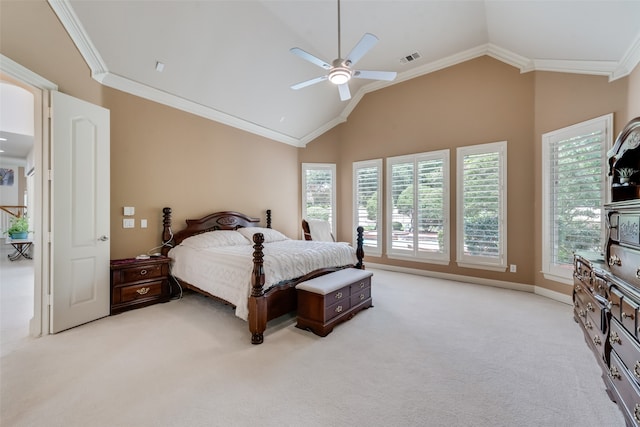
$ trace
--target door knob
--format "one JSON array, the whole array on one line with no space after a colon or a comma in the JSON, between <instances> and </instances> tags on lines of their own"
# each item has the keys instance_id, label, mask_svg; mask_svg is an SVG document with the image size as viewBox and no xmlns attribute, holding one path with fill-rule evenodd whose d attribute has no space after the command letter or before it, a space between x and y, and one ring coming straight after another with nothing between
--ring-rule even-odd
<instances>
[{"instance_id":1,"label":"door knob","mask_svg":"<svg viewBox=\"0 0 640 427\"><path fill-rule=\"evenodd\" d=\"M105 235L104 235L100 237L99 236L98 240L103 241L108 241L109 239L109 237Z\"/></svg>"}]
</instances>

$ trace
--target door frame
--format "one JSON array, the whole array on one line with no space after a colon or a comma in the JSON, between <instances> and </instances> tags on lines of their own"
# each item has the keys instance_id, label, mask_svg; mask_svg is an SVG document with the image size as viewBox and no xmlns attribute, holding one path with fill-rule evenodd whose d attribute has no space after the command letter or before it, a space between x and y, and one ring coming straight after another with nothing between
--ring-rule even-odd
<instances>
[{"instance_id":1,"label":"door frame","mask_svg":"<svg viewBox=\"0 0 640 427\"><path fill-rule=\"evenodd\" d=\"M34 200L36 207L33 211L34 237L33 253L34 265L34 315L30 322L29 329L30 336L35 337L49 334L50 328L51 269L50 262L51 258L50 241L50 209L51 197L49 172L50 168L50 107L49 91L58 90L58 86L0 53L0 73L8 76L30 87L34 97Z\"/></svg>"}]
</instances>

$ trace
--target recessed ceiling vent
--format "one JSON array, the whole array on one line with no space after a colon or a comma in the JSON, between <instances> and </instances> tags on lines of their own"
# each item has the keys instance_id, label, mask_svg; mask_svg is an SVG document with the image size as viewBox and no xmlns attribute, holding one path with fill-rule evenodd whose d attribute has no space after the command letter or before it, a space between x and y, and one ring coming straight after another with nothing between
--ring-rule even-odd
<instances>
[{"instance_id":1,"label":"recessed ceiling vent","mask_svg":"<svg viewBox=\"0 0 640 427\"><path fill-rule=\"evenodd\" d=\"M420 53L416 52L412 53L412 54L402 57L399 61L403 64L409 63L418 59L421 57Z\"/></svg>"}]
</instances>

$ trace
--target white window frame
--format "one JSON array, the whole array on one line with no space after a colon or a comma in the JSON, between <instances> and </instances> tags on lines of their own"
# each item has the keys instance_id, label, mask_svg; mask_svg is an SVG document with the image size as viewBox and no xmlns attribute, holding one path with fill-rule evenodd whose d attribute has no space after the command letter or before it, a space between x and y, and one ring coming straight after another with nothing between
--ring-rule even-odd
<instances>
[{"instance_id":1,"label":"white window frame","mask_svg":"<svg viewBox=\"0 0 640 427\"><path fill-rule=\"evenodd\" d=\"M553 262L552 246L554 243L552 228L555 224L551 217L553 203L551 199L552 195L551 188L552 184L551 175L552 167L549 160L551 152L551 144L565 139L590 133L594 131L602 131L604 136L602 143L602 182L601 194L602 206L610 200L609 187L609 179L607 175L606 153L613 143L613 114L609 114L547 133L542 135L542 249L542 273L546 279L555 281L569 285L573 285L573 265L559 264ZM603 249L606 231L604 209L601 214L601 245Z\"/></svg>"},{"instance_id":2,"label":"white window frame","mask_svg":"<svg viewBox=\"0 0 640 427\"><path fill-rule=\"evenodd\" d=\"M450 149L408 155L386 158L386 189L385 193L386 211L385 231L386 241L386 254L388 258L444 265L448 265L450 260L450 158ZM442 253L419 251L418 238L417 232L414 236L413 249L405 249L393 248L393 217L392 182L393 176L392 165L402 163L414 163L414 177L413 181L415 184L418 171L417 165L419 161L438 159L443 160L443 209L444 227L442 239ZM418 186L414 185L414 204L417 204L419 199L416 194L419 190Z\"/></svg>"},{"instance_id":3,"label":"white window frame","mask_svg":"<svg viewBox=\"0 0 640 427\"><path fill-rule=\"evenodd\" d=\"M302 163L302 169L301 173L302 181L302 208L301 210L303 219L307 219L306 187L307 188L306 172L312 170L317 170L324 171L329 170L331 173L331 220L329 221L331 226L333 236L337 238L336 229L337 231L336 204L336 190L337 186L336 181L336 164L328 163Z\"/></svg>"},{"instance_id":4,"label":"white window frame","mask_svg":"<svg viewBox=\"0 0 640 427\"><path fill-rule=\"evenodd\" d=\"M360 169L373 168L377 169L377 196L376 219L376 242L375 246L367 245L367 241L372 239L365 239L364 245L365 254L378 257L382 255L382 236L383 232L382 211L382 200L383 196L382 179L382 159L377 159L373 160L359 161L353 163L353 174L352 178L353 192L353 226L354 230L353 245L357 248L357 228L360 222L358 200L358 172Z\"/></svg>"},{"instance_id":5,"label":"white window frame","mask_svg":"<svg viewBox=\"0 0 640 427\"><path fill-rule=\"evenodd\" d=\"M457 217L457 264L461 267L481 269L504 272L507 267L507 164L507 141L495 142L461 147L457 147L457 205L456 209ZM464 254L464 160L466 155L494 153L498 152L499 158L498 185L500 189L498 228L499 235L498 250L498 257Z\"/></svg>"}]
</instances>

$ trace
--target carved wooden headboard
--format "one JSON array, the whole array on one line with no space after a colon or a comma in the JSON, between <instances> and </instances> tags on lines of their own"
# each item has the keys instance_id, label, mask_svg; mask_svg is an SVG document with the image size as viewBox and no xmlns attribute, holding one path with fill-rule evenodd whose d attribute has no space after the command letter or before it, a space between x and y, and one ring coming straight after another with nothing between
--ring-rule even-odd
<instances>
[{"instance_id":1,"label":"carved wooden headboard","mask_svg":"<svg viewBox=\"0 0 640 427\"><path fill-rule=\"evenodd\" d=\"M231 211L224 211L212 213L198 219L186 219L187 227L175 233L172 232L171 223L171 208L165 207L163 210L163 215L162 254L166 255L171 247L178 245L185 239L191 236L209 231L222 230L234 230L245 227L256 227L260 226L260 219L248 216L239 212ZM271 210L266 210L266 227L271 229Z\"/></svg>"}]
</instances>

